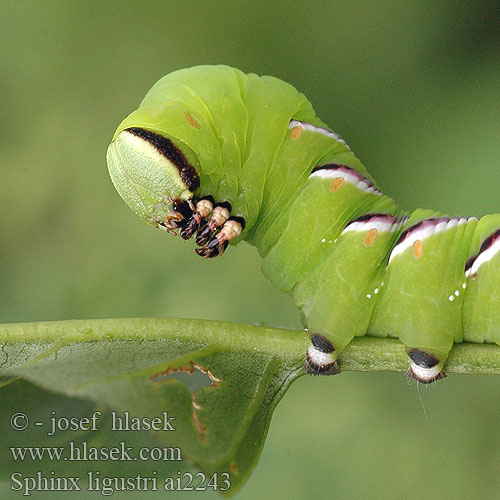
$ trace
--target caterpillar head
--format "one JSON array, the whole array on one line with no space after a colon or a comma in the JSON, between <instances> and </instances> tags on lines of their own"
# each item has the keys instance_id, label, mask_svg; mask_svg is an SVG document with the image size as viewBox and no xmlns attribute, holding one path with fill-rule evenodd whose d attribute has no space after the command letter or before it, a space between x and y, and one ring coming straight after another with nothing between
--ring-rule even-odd
<instances>
[{"instance_id":1,"label":"caterpillar head","mask_svg":"<svg viewBox=\"0 0 500 500\"><path fill-rule=\"evenodd\" d=\"M172 230L185 219L193 193L200 185L196 157L191 151L188 160L185 147L181 150L172 139L143 128L131 127L121 131L110 145L107 152L108 169L115 188L128 206L138 215L150 224ZM172 213L177 211L179 215Z\"/></svg>"},{"instance_id":2,"label":"caterpillar head","mask_svg":"<svg viewBox=\"0 0 500 500\"><path fill-rule=\"evenodd\" d=\"M164 229L175 236L177 229L185 240L197 233L196 242L201 247L196 249L196 253L205 258L221 255L227 247L229 241L239 236L244 228L244 222L242 218L230 217L231 205L226 202L216 204L210 194L196 200L194 193L200 186L200 166L194 152L185 144L181 145L174 139L141 127L128 127L120 131L108 148L107 157L108 168L113 184L124 201L134 212L150 224ZM208 222L202 225L208 218Z\"/></svg>"}]
</instances>

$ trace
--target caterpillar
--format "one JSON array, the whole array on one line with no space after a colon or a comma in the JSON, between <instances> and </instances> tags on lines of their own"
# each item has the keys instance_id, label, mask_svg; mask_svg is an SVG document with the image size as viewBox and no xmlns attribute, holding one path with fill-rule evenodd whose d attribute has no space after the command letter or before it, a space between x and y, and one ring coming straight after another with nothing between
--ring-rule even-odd
<instances>
[{"instance_id":1,"label":"caterpillar","mask_svg":"<svg viewBox=\"0 0 500 500\"><path fill-rule=\"evenodd\" d=\"M400 210L392 199L384 195L345 141L317 118L309 100L294 87L274 77L244 73L232 67L217 65L182 69L166 75L151 88L138 108L120 123L107 152L108 169L115 188L128 206L149 224L186 239L195 238L198 256L210 258L222 255L229 245L244 240L255 246L263 259L262 272L277 288L292 295L311 337L303 367L311 375L339 374L338 355L356 336L396 337L403 343L410 360L407 376L425 384L445 377L444 364L454 342L500 343L500 213L481 218L449 216L429 209Z\"/></svg>"}]
</instances>

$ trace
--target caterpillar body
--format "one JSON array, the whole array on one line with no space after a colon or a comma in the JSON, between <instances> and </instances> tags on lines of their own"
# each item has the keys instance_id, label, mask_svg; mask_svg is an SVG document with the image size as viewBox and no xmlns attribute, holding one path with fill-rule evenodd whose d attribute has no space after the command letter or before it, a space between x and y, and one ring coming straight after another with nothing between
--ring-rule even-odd
<instances>
[{"instance_id":1,"label":"caterpillar body","mask_svg":"<svg viewBox=\"0 0 500 500\"><path fill-rule=\"evenodd\" d=\"M138 109L125 118L116 131L107 153L108 170L116 189L131 209L148 223L186 239L195 236L198 254L206 258L221 255L228 245L244 240L256 246L263 259L262 272L278 288L292 295L311 337L303 367L309 374L328 375L339 373L337 356L355 336L395 337L405 345L409 358L408 376L426 384L445 376L443 366L454 342L500 343L500 213L480 218L452 217L425 208L409 213L399 209L392 199L383 194L344 140L318 119L308 99L292 86L274 77L247 74L227 66L200 66L172 72L158 81L146 95Z\"/></svg>"}]
</instances>

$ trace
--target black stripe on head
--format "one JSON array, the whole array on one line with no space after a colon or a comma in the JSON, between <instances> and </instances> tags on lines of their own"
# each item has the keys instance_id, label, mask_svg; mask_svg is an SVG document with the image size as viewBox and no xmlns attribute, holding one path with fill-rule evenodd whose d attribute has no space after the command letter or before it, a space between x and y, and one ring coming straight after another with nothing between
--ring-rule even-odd
<instances>
[{"instance_id":1,"label":"black stripe on head","mask_svg":"<svg viewBox=\"0 0 500 500\"><path fill-rule=\"evenodd\" d=\"M194 167L190 164L188 162L183 154L169 139L151 131L141 128L133 127L124 130L143 139L150 143L155 149L177 167L179 174L189 190L194 191L200 186L200 179Z\"/></svg>"},{"instance_id":2,"label":"black stripe on head","mask_svg":"<svg viewBox=\"0 0 500 500\"><path fill-rule=\"evenodd\" d=\"M432 355L423 351L416 349L411 349L408 351L408 355L414 363L423 368L431 368L435 366L439 363L438 359Z\"/></svg>"},{"instance_id":3,"label":"black stripe on head","mask_svg":"<svg viewBox=\"0 0 500 500\"><path fill-rule=\"evenodd\" d=\"M325 337L319 334L312 334L311 337L311 344L319 351L325 353L330 353L335 351L334 347L329 340Z\"/></svg>"}]
</instances>

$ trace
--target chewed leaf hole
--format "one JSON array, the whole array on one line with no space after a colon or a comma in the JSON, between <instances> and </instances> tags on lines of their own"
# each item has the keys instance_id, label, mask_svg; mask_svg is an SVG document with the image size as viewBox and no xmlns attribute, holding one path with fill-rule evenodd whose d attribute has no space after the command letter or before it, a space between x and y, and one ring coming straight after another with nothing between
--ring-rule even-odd
<instances>
[{"instance_id":1,"label":"chewed leaf hole","mask_svg":"<svg viewBox=\"0 0 500 500\"><path fill-rule=\"evenodd\" d=\"M156 383L162 383L174 380L178 380L188 387L191 393L193 418L194 424L199 434L201 441L205 443L206 435L206 427L201 422L198 413L202 408L197 402L195 398L195 391L204 387L215 387L219 384L220 380L213 375L209 369L205 369L191 361L188 366L173 367L169 367L165 370L150 377L151 382Z\"/></svg>"},{"instance_id":2,"label":"chewed leaf hole","mask_svg":"<svg viewBox=\"0 0 500 500\"><path fill-rule=\"evenodd\" d=\"M200 388L212 386L217 386L220 381L208 370L190 361L190 364L186 366L174 367L170 367L163 371L154 375L149 379L154 383L160 383L167 382L170 380L178 380L188 387L191 393L193 393Z\"/></svg>"}]
</instances>

